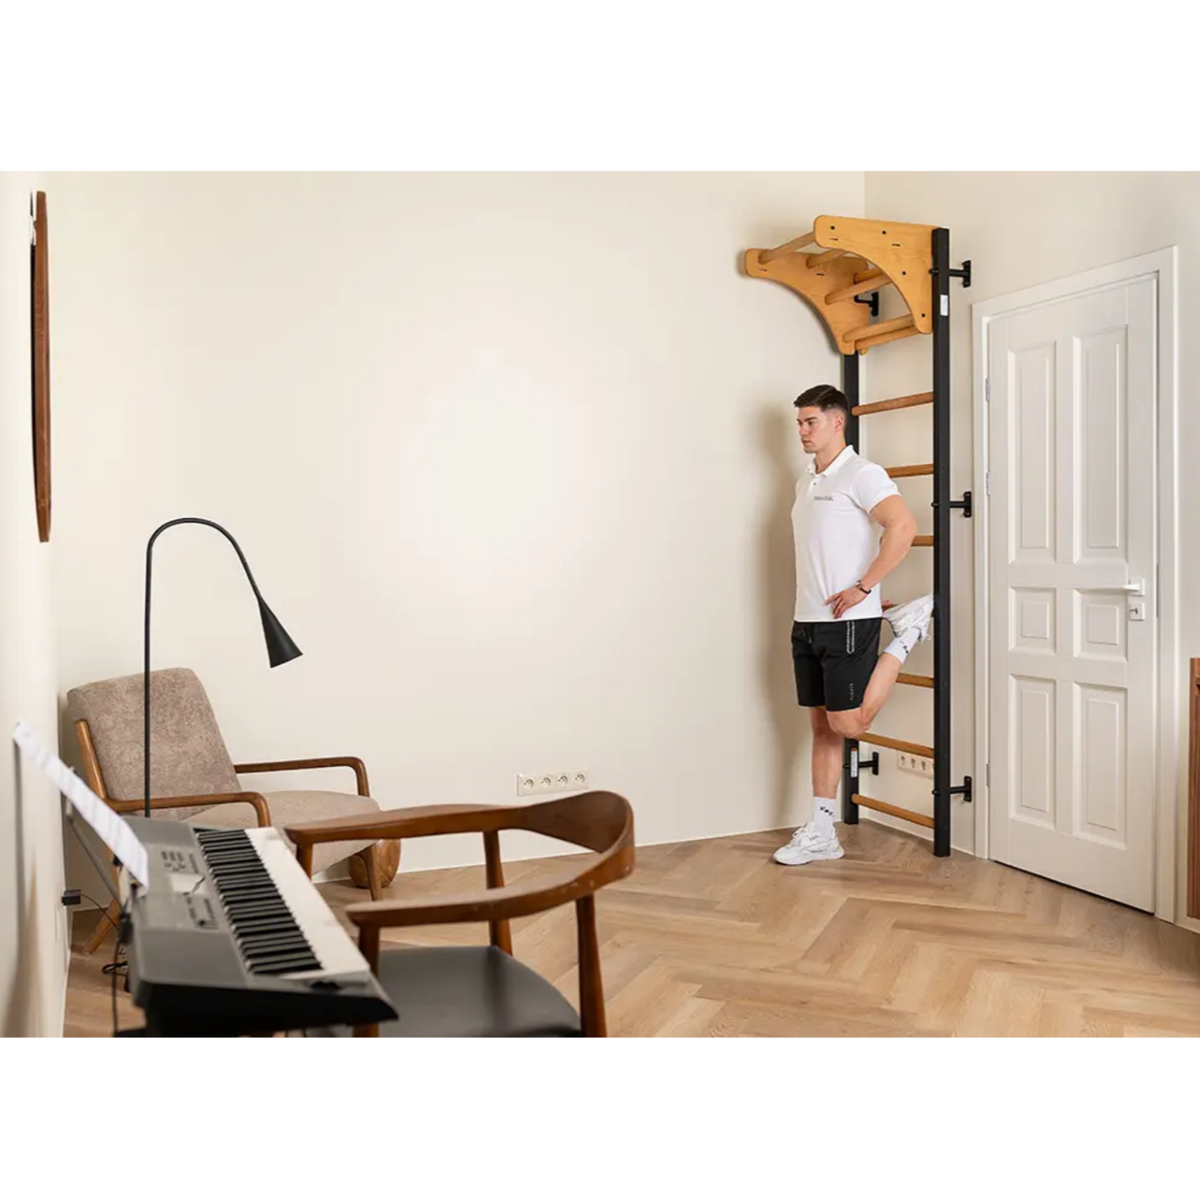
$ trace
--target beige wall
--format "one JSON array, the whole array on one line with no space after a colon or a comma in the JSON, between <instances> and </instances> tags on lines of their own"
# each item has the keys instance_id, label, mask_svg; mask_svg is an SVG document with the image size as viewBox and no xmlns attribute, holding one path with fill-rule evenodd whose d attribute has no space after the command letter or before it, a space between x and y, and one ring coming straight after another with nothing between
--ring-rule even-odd
<instances>
[{"instance_id":1,"label":"beige wall","mask_svg":"<svg viewBox=\"0 0 1200 1200\"><path fill-rule=\"evenodd\" d=\"M33 495L30 358L29 199L40 180L30 175L0 174L0 732L4 741L0 753L0 1036L61 1034L67 957L66 916L60 900L63 883L61 816L57 791L19 755L9 737L16 722L24 719L51 748L57 745L56 679L50 608L50 561L55 542L39 544Z\"/></svg>"},{"instance_id":2,"label":"beige wall","mask_svg":"<svg viewBox=\"0 0 1200 1200\"><path fill-rule=\"evenodd\" d=\"M224 522L241 541L266 597L306 655L269 672L251 598L229 547L210 530L172 530L156 548L155 665L193 664L206 682L235 759L357 752L367 761L375 795L386 805L515 800L516 772L579 767L633 801L642 843L790 825L808 815L807 734L795 705L787 643L794 591L789 513L800 456L789 402L804 385L838 378L839 359L801 299L741 275L740 251L793 237L819 212L862 212L862 174L797 175L53 176L55 218L56 526L58 688L140 669L143 545L158 522L185 513ZM409 865L478 860L480 847L473 842L412 845Z\"/></svg>"},{"instance_id":3,"label":"beige wall","mask_svg":"<svg viewBox=\"0 0 1200 1200\"><path fill-rule=\"evenodd\" d=\"M1180 370L1179 459L1182 472L1180 526L1181 659L1200 654L1200 531L1187 466L1200 452L1200 412L1193 400L1200 382L1200 351L1189 333L1200 305L1200 276L1194 265L1200 255L1200 174L1097 174L869 173L866 177L866 212L872 216L948 226L955 265L970 258L975 276L970 290L951 284L953 409L952 484L955 494L972 487L973 453L971 304L1173 245L1179 245ZM954 700L953 768L955 775L980 772L974 761L974 568L971 524L955 519L953 548ZM929 387L929 352L922 338L866 355L867 394L873 399ZM928 449L928 410L916 410L870 419L867 451L882 461L926 461L906 457ZM928 698L903 694L887 714L889 728L914 734L928 727ZM954 843L972 847L974 811L956 803ZM915 590L928 577L926 567L907 563L896 587ZM915 506L929 504L928 484L904 485ZM1179 846L1183 851L1185 796L1179 791ZM920 789L892 772L893 791ZM1181 709L1180 744L1186 754L1186 705ZM1183 893L1179 891L1178 914L1184 912Z\"/></svg>"}]
</instances>

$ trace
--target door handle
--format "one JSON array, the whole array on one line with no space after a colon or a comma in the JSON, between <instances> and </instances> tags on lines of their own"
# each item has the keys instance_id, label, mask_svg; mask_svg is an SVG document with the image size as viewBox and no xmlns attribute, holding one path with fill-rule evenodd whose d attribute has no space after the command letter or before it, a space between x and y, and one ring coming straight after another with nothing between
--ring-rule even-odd
<instances>
[{"instance_id":1,"label":"door handle","mask_svg":"<svg viewBox=\"0 0 1200 1200\"><path fill-rule=\"evenodd\" d=\"M1135 579L1123 585L1118 585L1112 590L1118 590L1126 592L1133 596L1145 596L1145 584L1143 579Z\"/></svg>"}]
</instances>

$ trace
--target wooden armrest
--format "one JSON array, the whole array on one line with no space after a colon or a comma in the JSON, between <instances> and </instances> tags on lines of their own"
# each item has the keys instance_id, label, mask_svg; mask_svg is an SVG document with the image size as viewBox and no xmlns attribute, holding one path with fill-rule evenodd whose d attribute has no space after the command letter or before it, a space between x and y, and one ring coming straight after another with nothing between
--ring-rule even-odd
<instances>
[{"instance_id":1,"label":"wooden armrest","mask_svg":"<svg viewBox=\"0 0 1200 1200\"><path fill-rule=\"evenodd\" d=\"M323 842L350 840L400 839L469 832L490 832L510 827L516 813L507 806L478 805L435 805L383 811L366 815L355 815L306 824L286 827L285 832L299 850Z\"/></svg>"},{"instance_id":2,"label":"wooden armrest","mask_svg":"<svg viewBox=\"0 0 1200 1200\"><path fill-rule=\"evenodd\" d=\"M234 772L240 775L244 774L342 767L350 768L355 772L358 794L362 796L370 796L366 767L362 760L352 756L344 756L234 765Z\"/></svg>"},{"instance_id":3,"label":"wooden armrest","mask_svg":"<svg viewBox=\"0 0 1200 1200\"><path fill-rule=\"evenodd\" d=\"M150 811L186 807L209 807L223 804L248 803L255 808L258 826L264 828L272 825L266 798L259 793L249 792L240 793L150 798ZM145 800L116 800L110 799L105 802L117 813L144 813Z\"/></svg>"},{"instance_id":4,"label":"wooden armrest","mask_svg":"<svg viewBox=\"0 0 1200 1200\"><path fill-rule=\"evenodd\" d=\"M584 865L577 863L528 882L448 896L352 904L345 909L346 915L361 929L471 922L492 922L525 916L578 900L594 892L599 884L590 875L593 859Z\"/></svg>"}]
</instances>

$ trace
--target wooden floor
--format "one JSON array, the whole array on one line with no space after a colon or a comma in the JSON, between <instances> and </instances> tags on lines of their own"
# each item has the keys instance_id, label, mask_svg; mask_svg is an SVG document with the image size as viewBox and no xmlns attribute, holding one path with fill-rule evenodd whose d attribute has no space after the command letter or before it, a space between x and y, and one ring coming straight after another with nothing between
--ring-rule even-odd
<instances>
[{"instance_id":1,"label":"wooden floor","mask_svg":"<svg viewBox=\"0 0 1200 1200\"><path fill-rule=\"evenodd\" d=\"M841 829L846 856L838 862L786 869L769 860L784 835L758 834L642 848L632 877L601 892L598 910L610 1036L1200 1036L1200 937L1148 916L1005 867L961 855L935 860L926 842L870 823ZM515 955L554 981L573 1002L577 999L573 908L513 923ZM93 958L72 954L65 1031L68 1036L107 1036L113 1028L108 978L100 973L112 940ZM399 875L387 895L451 891L482 880L482 868ZM485 927L408 931L397 945L486 941ZM366 896L347 884L324 884L321 890L335 911ZM117 1007L122 1027L142 1022L121 991ZM515 863L505 872L510 883L539 870L537 863ZM82 946L95 922L81 914L74 942Z\"/></svg>"}]
</instances>

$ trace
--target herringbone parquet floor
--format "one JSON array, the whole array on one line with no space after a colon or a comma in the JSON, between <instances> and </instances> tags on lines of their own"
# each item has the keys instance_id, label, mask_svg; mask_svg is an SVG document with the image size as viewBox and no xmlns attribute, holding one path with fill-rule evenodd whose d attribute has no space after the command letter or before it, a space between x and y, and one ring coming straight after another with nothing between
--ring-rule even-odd
<instances>
[{"instance_id":1,"label":"herringbone parquet floor","mask_svg":"<svg viewBox=\"0 0 1200 1200\"><path fill-rule=\"evenodd\" d=\"M1148 916L1011 869L960 855L935 860L926 842L870 823L840 829L847 856L838 862L786 869L769 861L780 834L757 834L642 848L632 877L601 892L598 910L610 1036L1191 1036L1200 1034L1200 938ZM573 908L514 922L514 953L556 983L573 1002L577 997ZM112 941L93 960L73 955L67 1011L67 1035L107 1035L111 1030L108 983L99 970ZM387 894L434 893L482 883L482 868L399 875ZM485 941L484 926L405 931L397 945ZM321 890L336 912L366 895L346 884L325 884ZM505 877L513 882L540 869L536 861L508 865ZM140 1024L140 1015L120 996L121 1024ZM84 941L90 925L81 919L75 943Z\"/></svg>"}]
</instances>

